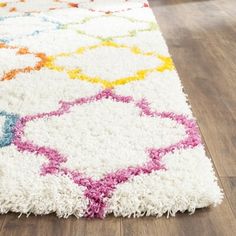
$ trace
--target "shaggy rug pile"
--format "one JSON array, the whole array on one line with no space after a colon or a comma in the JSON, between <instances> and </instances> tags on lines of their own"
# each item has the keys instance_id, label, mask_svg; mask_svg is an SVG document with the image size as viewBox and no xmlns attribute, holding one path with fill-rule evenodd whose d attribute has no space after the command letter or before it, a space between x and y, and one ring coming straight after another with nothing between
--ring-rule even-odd
<instances>
[{"instance_id":1,"label":"shaggy rug pile","mask_svg":"<svg viewBox=\"0 0 236 236\"><path fill-rule=\"evenodd\" d=\"M0 4L0 213L15 212L26 214L46 214L54 212L60 217L66 217L70 215L102 218L111 212L116 216L139 217L145 215L161 216L166 213L174 217L177 211L194 213L195 209L221 203L222 193L218 185L211 161L206 157L197 125L183 92L182 87L166 45L148 3L141 0L4 0Z\"/></svg>"}]
</instances>

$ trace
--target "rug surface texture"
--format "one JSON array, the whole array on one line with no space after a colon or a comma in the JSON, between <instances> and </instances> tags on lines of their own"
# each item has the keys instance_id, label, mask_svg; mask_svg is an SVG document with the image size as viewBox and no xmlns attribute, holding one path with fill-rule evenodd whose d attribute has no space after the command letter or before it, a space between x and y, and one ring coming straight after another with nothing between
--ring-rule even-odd
<instances>
[{"instance_id":1,"label":"rug surface texture","mask_svg":"<svg viewBox=\"0 0 236 236\"><path fill-rule=\"evenodd\" d=\"M78 217L104 217L111 212L116 216L132 216L139 217L145 215L161 216L166 213L174 217L177 211L194 213L195 209L219 204L222 199L222 192L218 185L211 161L206 157L197 125L188 103L167 47L148 2L140 0L12 0L0 1L0 213L15 212L26 214L47 214L54 212L60 217L67 217L72 214Z\"/></svg>"}]
</instances>

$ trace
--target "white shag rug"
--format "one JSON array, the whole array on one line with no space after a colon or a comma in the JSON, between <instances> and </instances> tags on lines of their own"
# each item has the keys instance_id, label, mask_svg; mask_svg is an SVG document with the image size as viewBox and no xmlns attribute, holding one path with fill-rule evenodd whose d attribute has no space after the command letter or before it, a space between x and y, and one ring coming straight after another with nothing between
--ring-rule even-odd
<instances>
[{"instance_id":1,"label":"white shag rug","mask_svg":"<svg viewBox=\"0 0 236 236\"><path fill-rule=\"evenodd\" d=\"M223 195L218 185L211 161L206 157L197 126L190 109L166 45L148 3L142 0L13 0L0 1L0 212L5 214L9 211L27 214L46 214L54 212L60 217L66 217L70 215L92 217L104 217L110 213L119 216L168 215L174 216L177 211L194 213L195 209L220 204Z\"/></svg>"}]
</instances>

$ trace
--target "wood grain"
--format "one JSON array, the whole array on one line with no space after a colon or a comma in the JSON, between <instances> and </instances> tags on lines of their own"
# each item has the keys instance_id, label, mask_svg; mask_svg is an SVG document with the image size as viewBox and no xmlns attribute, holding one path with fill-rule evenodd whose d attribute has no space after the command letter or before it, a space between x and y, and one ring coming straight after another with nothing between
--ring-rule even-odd
<instances>
[{"instance_id":1,"label":"wood grain","mask_svg":"<svg viewBox=\"0 0 236 236\"><path fill-rule=\"evenodd\" d=\"M1 230L5 220L6 216L7 215L0 215L0 232L1 234Z\"/></svg>"},{"instance_id":2,"label":"wood grain","mask_svg":"<svg viewBox=\"0 0 236 236\"><path fill-rule=\"evenodd\" d=\"M236 234L235 225L235 220L229 207L225 201L220 207L212 209L205 209L199 210L193 215L183 214L179 213L175 218L170 218L168 219L163 217L158 219L151 217L144 218L140 219L122 219L122 236L138 235L143 236L158 236L169 235L173 236L178 235L178 236L201 235L207 236L216 235L232 236Z\"/></svg>"},{"instance_id":3,"label":"wood grain","mask_svg":"<svg viewBox=\"0 0 236 236\"><path fill-rule=\"evenodd\" d=\"M109 217L104 220L89 220L72 217L68 219L58 219L55 215L43 216L34 216L17 218L17 215L12 213L0 216L0 236L18 235L31 236L67 235L80 236L159 236L190 236L216 236L232 236L236 235L236 143L236 59L236 0L149 0L157 18L175 63L186 92L189 96L189 100L192 106L194 114L197 118L208 152L208 156L212 158L222 187L225 193L225 199L219 207L199 210L193 215L189 216L187 213L179 214L174 218L164 218L147 217L136 219L128 219Z\"/></svg>"},{"instance_id":4,"label":"wood grain","mask_svg":"<svg viewBox=\"0 0 236 236\"><path fill-rule=\"evenodd\" d=\"M4 222L0 235L4 235L18 236L20 235L29 236L33 235L38 236L49 236L54 235L58 236L71 235L85 235L86 220L84 219L77 220L75 217L70 217L69 220L63 219L58 219L55 215L37 216L29 216L28 218L24 216L18 217L19 214L14 214L12 213L7 215L6 219Z\"/></svg>"},{"instance_id":5,"label":"wood grain","mask_svg":"<svg viewBox=\"0 0 236 236\"><path fill-rule=\"evenodd\" d=\"M230 205L235 217L236 217L236 177L223 177L225 178L221 178L222 184L224 188L226 193L227 193L227 197Z\"/></svg>"},{"instance_id":6,"label":"wood grain","mask_svg":"<svg viewBox=\"0 0 236 236\"><path fill-rule=\"evenodd\" d=\"M150 1L157 15L157 19L159 23L170 50L186 92L187 93L195 115L198 119L203 135L207 141L207 145L213 157L218 172L220 176L236 176L236 146L235 142L236 130L236 85L235 81L236 73L236 65L235 61L236 49L236 18L229 14L224 9L225 2L233 2L232 0L218 1L187 1L185 4L181 1L168 1L151 1ZM173 4L168 6L168 2Z\"/></svg>"},{"instance_id":7,"label":"wood grain","mask_svg":"<svg viewBox=\"0 0 236 236\"><path fill-rule=\"evenodd\" d=\"M98 236L102 235L103 236L117 236L121 235L120 232L121 222L121 218L116 218L112 216L108 216L105 220L101 220L97 219L93 220L87 220L86 223L86 228L85 235L89 235Z\"/></svg>"}]
</instances>

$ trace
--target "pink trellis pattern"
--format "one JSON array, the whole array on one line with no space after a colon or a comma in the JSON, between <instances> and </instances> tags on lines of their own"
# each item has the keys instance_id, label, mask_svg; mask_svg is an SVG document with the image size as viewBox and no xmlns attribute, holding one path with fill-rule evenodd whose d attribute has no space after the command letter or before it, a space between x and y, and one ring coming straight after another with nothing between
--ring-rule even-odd
<instances>
[{"instance_id":1,"label":"pink trellis pattern","mask_svg":"<svg viewBox=\"0 0 236 236\"><path fill-rule=\"evenodd\" d=\"M21 118L17 121L14 131L15 132L14 136L13 143L20 152L28 152L47 157L48 162L41 167L41 175L68 175L74 183L80 186L84 186L85 190L84 195L89 201L85 216L90 217L96 217L103 218L106 214L106 202L111 196L117 185L124 183L133 177L143 174L149 174L154 171L166 170L166 168L162 161L162 158L169 153L173 153L177 150L193 148L201 144L201 140L195 120L191 119L184 115L171 112L165 112L152 111L147 100L144 99L137 101L131 96L123 96L117 95L112 89L106 89L93 96L79 98L73 101L60 101L60 106L57 110L46 113L41 113L33 115L28 115ZM66 168L61 165L67 161L67 157L63 155L53 148L44 146L39 146L31 141L25 141L24 130L28 122L49 117L57 116L60 117L69 112L72 107L96 102L105 99L109 99L115 102L126 104L132 104L140 110L140 116L148 116L153 118L158 117L162 119L170 119L174 121L179 125L184 127L186 135L184 139L168 146L159 148L151 147L147 147L146 152L149 157L148 161L143 166L132 166L109 173L104 176L99 180L95 180L88 176L83 175L76 170Z\"/></svg>"}]
</instances>

